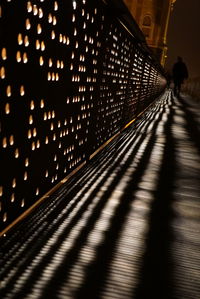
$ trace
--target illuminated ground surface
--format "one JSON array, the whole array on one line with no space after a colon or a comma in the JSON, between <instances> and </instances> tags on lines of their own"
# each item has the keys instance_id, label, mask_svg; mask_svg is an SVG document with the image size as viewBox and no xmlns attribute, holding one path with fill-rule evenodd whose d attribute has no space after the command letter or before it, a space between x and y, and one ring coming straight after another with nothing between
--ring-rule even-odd
<instances>
[{"instance_id":1,"label":"illuminated ground surface","mask_svg":"<svg viewBox=\"0 0 200 299\"><path fill-rule=\"evenodd\" d=\"M0 268L1 276L2 298L130 298L166 298L195 299L200 298L200 136L200 104L184 96L180 99L173 98L168 91L140 120L127 130L94 159L75 177L46 202L41 205L39 209L13 232L9 233L2 241L1 249L2 255Z\"/></svg>"}]
</instances>

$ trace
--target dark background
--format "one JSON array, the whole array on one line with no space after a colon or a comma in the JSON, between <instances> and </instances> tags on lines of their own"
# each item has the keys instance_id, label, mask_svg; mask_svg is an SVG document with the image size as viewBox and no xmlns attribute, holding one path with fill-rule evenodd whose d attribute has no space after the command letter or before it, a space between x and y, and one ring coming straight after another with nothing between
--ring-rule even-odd
<instances>
[{"instance_id":1,"label":"dark background","mask_svg":"<svg viewBox=\"0 0 200 299\"><path fill-rule=\"evenodd\" d=\"M171 18L170 18L167 42L168 44L168 56L165 68L171 71L173 64L177 59L177 56L181 56L185 62L189 70L189 78L200 77L200 0L177 0L174 5L174 8L171 14Z\"/></svg>"}]
</instances>

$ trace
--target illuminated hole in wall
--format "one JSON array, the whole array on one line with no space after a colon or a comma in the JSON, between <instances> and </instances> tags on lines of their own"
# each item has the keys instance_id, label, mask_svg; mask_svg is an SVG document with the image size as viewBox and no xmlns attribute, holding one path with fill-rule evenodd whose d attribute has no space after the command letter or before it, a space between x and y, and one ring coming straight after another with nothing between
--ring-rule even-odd
<instances>
[{"instance_id":1,"label":"illuminated hole in wall","mask_svg":"<svg viewBox=\"0 0 200 299\"><path fill-rule=\"evenodd\" d=\"M5 136L2 141L2 147L5 148L7 147L7 138Z\"/></svg>"},{"instance_id":2,"label":"illuminated hole in wall","mask_svg":"<svg viewBox=\"0 0 200 299\"><path fill-rule=\"evenodd\" d=\"M14 154L16 159L19 158L19 149L17 148L16 147L15 152Z\"/></svg>"},{"instance_id":3,"label":"illuminated hole in wall","mask_svg":"<svg viewBox=\"0 0 200 299\"><path fill-rule=\"evenodd\" d=\"M31 139L32 137L32 133L30 128L28 131L28 132L27 136L28 134L28 139Z\"/></svg>"},{"instance_id":4,"label":"illuminated hole in wall","mask_svg":"<svg viewBox=\"0 0 200 299\"><path fill-rule=\"evenodd\" d=\"M77 6L77 2L74 0L72 2L73 9L76 10Z\"/></svg>"},{"instance_id":5,"label":"illuminated hole in wall","mask_svg":"<svg viewBox=\"0 0 200 299\"><path fill-rule=\"evenodd\" d=\"M24 180L25 182L28 178L28 174L26 170L24 173Z\"/></svg>"},{"instance_id":6,"label":"illuminated hole in wall","mask_svg":"<svg viewBox=\"0 0 200 299\"><path fill-rule=\"evenodd\" d=\"M23 38L21 33L19 33L18 36L18 44L21 45L23 44Z\"/></svg>"},{"instance_id":7,"label":"illuminated hole in wall","mask_svg":"<svg viewBox=\"0 0 200 299\"><path fill-rule=\"evenodd\" d=\"M7 58L7 52L6 48L2 48L1 53L2 60L6 60Z\"/></svg>"},{"instance_id":8,"label":"illuminated hole in wall","mask_svg":"<svg viewBox=\"0 0 200 299\"><path fill-rule=\"evenodd\" d=\"M25 22L25 24L26 30L30 30L31 26L30 20L28 17Z\"/></svg>"},{"instance_id":9,"label":"illuminated hole in wall","mask_svg":"<svg viewBox=\"0 0 200 299\"><path fill-rule=\"evenodd\" d=\"M5 67L2 66L0 69L0 75L1 79L5 79L6 75L5 74Z\"/></svg>"},{"instance_id":10,"label":"illuminated hole in wall","mask_svg":"<svg viewBox=\"0 0 200 299\"><path fill-rule=\"evenodd\" d=\"M0 186L0 197L2 197L3 193L3 188L4 187Z\"/></svg>"},{"instance_id":11,"label":"illuminated hole in wall","mask_svg":"<svg viewBox=\"0 0 200 299\"><path fill-rule=\"evenodd\" d=\"M42 33L42 28L41 24L38 24L37 27L37 33L40 34Z\"/></svg>"},{"instance_id":12,"label":"illuminated hole in wall","mask_svg":"<svg viewBox=\"0 0 200 299\"><path fill-rule=\"evenodd\" d=\"M41 43L41 51L44 51L45 49L45 44L43 40Z\"/></svg>"},{"instance_id":13,"label":"illuminated hole in wall","mask_svg":"<svg viewBox=\"0 0 200 299\"><path fill-rule=\"evenodd\" d=\"M58 9L58 2L56 0L54 3L54 11L57 11Z\"/></svg>"},{"instance_id":14,"label":"illuminated hole in wall","mask_svg":"<svg viewBox=\"0 0 200 299\"><path fill-rule=\"evenodd\" d=\"M64 34L63 39L63 44L66 44L67 40L66 36Z\"/></svg>"},{"instance_id":15,"label":"illuminated hole in wall","mask_svg":"<svg viewBox=\"0 0 200 299\"><path fill-rule=\"evenodd\" d=\"M57 20L55 16L53 16L53 25L55 26L57 24Z\"/></svg>"},{"instance_id":16,"label":"illuminated hole in wall","mask_svg":"<svg viewBox=\"0 0 200 299\"><path fill-rule=\"evenodd\" d=\"M27 35L25 35L24 39L24 43L25 47L28 47L29 45L29 39Z\"/></svg>"},{"instance_id":17,"label":"illuminated hole in wall","mask_svg":"<svg viewBox=\"0 0 200 299\"><path fill-rule=\"evenodd\" d=\"M25 89L23 85L21 85L20 88L20 95L23 96L25 95Z\"/></svg>"},{"instance_id":18,"label":"illuminated hole in wall","mask_svg":"<svg viewBox=\"0 0 200 299\"><path fill-rule=\"evenodd\" d=\"M25 163L25 167L28 167L29 165L29 158L26 158L25 161L24 165Z\"/></svg>"},{"instance_id":19,"label":"illuminated hole in wall","mask_svg":"<svg viewBox=\"0 0 200 299\"><path fill-rule=\"evenodd\" d=\"M36 42L35 46L38 51L40 48L40 41L38 40L36 40Z\"/></svg>"},{"instance_id":20,"label":"illuminated hole in wall","mask_svg":"<svg viewBox=\"0 0 200 299\"><path fill-rule=\"evenodd\" d=\"M11 91L11 87L12 86L8 85L6 91L6 93L7 97L11 97L12 93Z\"/></svg>"},{"instance_id":21,"label":"illuminated hole in wall","mask_svg":"<svg viewBox=\"0 0 200 299\"><path fill-rule=\"evenodd\" d=\"M51 12L50 14L49 12L48 18L48 22L51 23L52 23L53 19Z\"/></svg>"},{"instance_id":22,"label":"illuminated hole in wall","mask_svg":"<svg viewBox=\"0 0 200 299\"><path fill-rule=\"evenodd\" d=\"M33 116L31 114L29 117L29 123L30 125L33 124Z\"/></svg>"},{"instance_id":23,"label":"illuminated hole in wall","mask_svg":"<svg viewBox=\"0 0 200 299\"><path fill-rule=\"evenodd\" d=\"M10 104L8 103L6 103L5 108L5 114L10 114Z\"/></svg>"},{"instance_id":24,"label":"illuminated hole in wall","mask_svg":"<svg viewBox=\"0 0 200 299\"><path fill-rule=\"evenodd\" d=\"M7 215L6 211L3 215L3 222L6 222L7 220Z\"/></svg>"},{"instance_id":25,"label":"illuminated hole in wall","mask_svg":"<svg viewBox=\"0 0 200 299\"><path fill-rule=\"evenodd\" d=\"M38 189L37 187L36 192L36 193L34 194L39 195L39 187Z\"/></svg>"},{"instance_id":26,"label":"illuminated hole in wall","mask_svg":"<svg viewBox=\"0 0 200 299\"><path fill-rule=\"evenodd\" d=\"M39 8L39 12L38 15L39 13L39 18L43 18L43 12L42 8Z\"/></svg>"},{"instance_id":27,"label":"illuminated hole in wall","mask_svg":"<svg viewBox=\"0 0 200 299\"><path fill-rule=\"evenodd\" d=\"M40 66L43 66L44 64L44 60L43 56L40 56L39 61Z\"/></svg>"},{"instance_id":28,"label":"illuminated hole in wall","mask_svg":"<svg viewBox=\"0 0 200 299\"><path fill-rule=\"evenodd\" d=\"M38 10L37 5L33 5L33 14L35 17L38 13Z\"/></svg>"},{"instance_id":29,"label":"illuminated hole in wall","mask_svg":"<svg viewBox=\"0 0 200 299\"><path fill-rule=\"evenodd\" d=\"M50 81L51 79L51 72L48 72L47 76L47 80Z\"/></svg>"},{"instance_id":30,"label":"illuminated hole in wall","mask_svg":"<svg viewBox=\"0 0 200 299\"><path fill-rule=\"evenodd\" d=\"M32 5L31 1L28 1L27 4L27 9L28 13L32 12Z\"/></svg>"},{"instance_id":31,"label":"illuminated hole in wall","mask_svg":"<svg viewBox=\"0 0 200 299\"><path fill-rule=\"evenodd\" d=\"M27 63L28 61L27 53L25 52L23 55L23 63Z\"/></svg>"},{"instance_id":32,"label":"illuminated hole in wall","mask_svg":"<svg viewBox=\"0 0 200 299\"><path fill-rule=\"evenodd\" d=\"M12 134L9 139L9 142L11 146L14 145L14 136Z\"/></svg>"},{"instance_id":33,"label":"illuminated hole in wall","mask_svg":"<svg viewBox=\"0 0 200 299\"><path fill-rule=\"evenodd\" d=\"M51 32L51 39L55 39L56 35L55 36L55 31L53 29Z\"/></svg>"},{"instance_id":34,"label":"illuminated hole in wall","mask_svg":"<svg viewBox=\"0 0 200 299\"><path fill-rule=\"evenodd\" d=\"M45 100L41 99L40 104L40 108L44 108L44 101Z\"/></svg>"}]
</instances>

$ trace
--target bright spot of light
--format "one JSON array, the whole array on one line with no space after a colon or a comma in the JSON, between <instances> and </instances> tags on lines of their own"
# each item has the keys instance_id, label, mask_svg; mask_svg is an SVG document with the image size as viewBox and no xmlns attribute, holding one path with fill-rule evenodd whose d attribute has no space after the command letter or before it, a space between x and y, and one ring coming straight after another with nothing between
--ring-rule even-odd
<instances>
[{"instance_id":1,"label":"bright spot of light","mask_svg":"<svg viewBox=\"0 0 200 299\"><path fill-rule=\"evenodd\" d=\"M77 5L76 1L73 1L72 3L74 11L76 9Z\"/></svg>"}]
</instances>

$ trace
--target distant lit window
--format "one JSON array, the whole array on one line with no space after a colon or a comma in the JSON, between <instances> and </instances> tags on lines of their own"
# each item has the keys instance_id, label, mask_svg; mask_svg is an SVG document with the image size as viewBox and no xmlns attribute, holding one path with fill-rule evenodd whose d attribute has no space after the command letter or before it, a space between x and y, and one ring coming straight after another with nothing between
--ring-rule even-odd
<instances>
[{"instance_id":1,"label":"distant lit window","mask_svg":"<svg viewBox=\"0 0 200 299\"><path fill-rule=\"evenodd\" d=\"M147 26L150 27L151 25L151 17L149 16L145 16L143 20L143 26Z\"/></svg>"},{"instance_id":2,"label":"distant lit window","mask_svg":"<svg viewBox=\"0 0 200 299\"><path fill-rule=\"evenodd\" d=\"M148 15L144 17L142 25L142 30L146 38L150 38L151 29L152 21L150 16Z\"/></svg>"}]
</instances>

